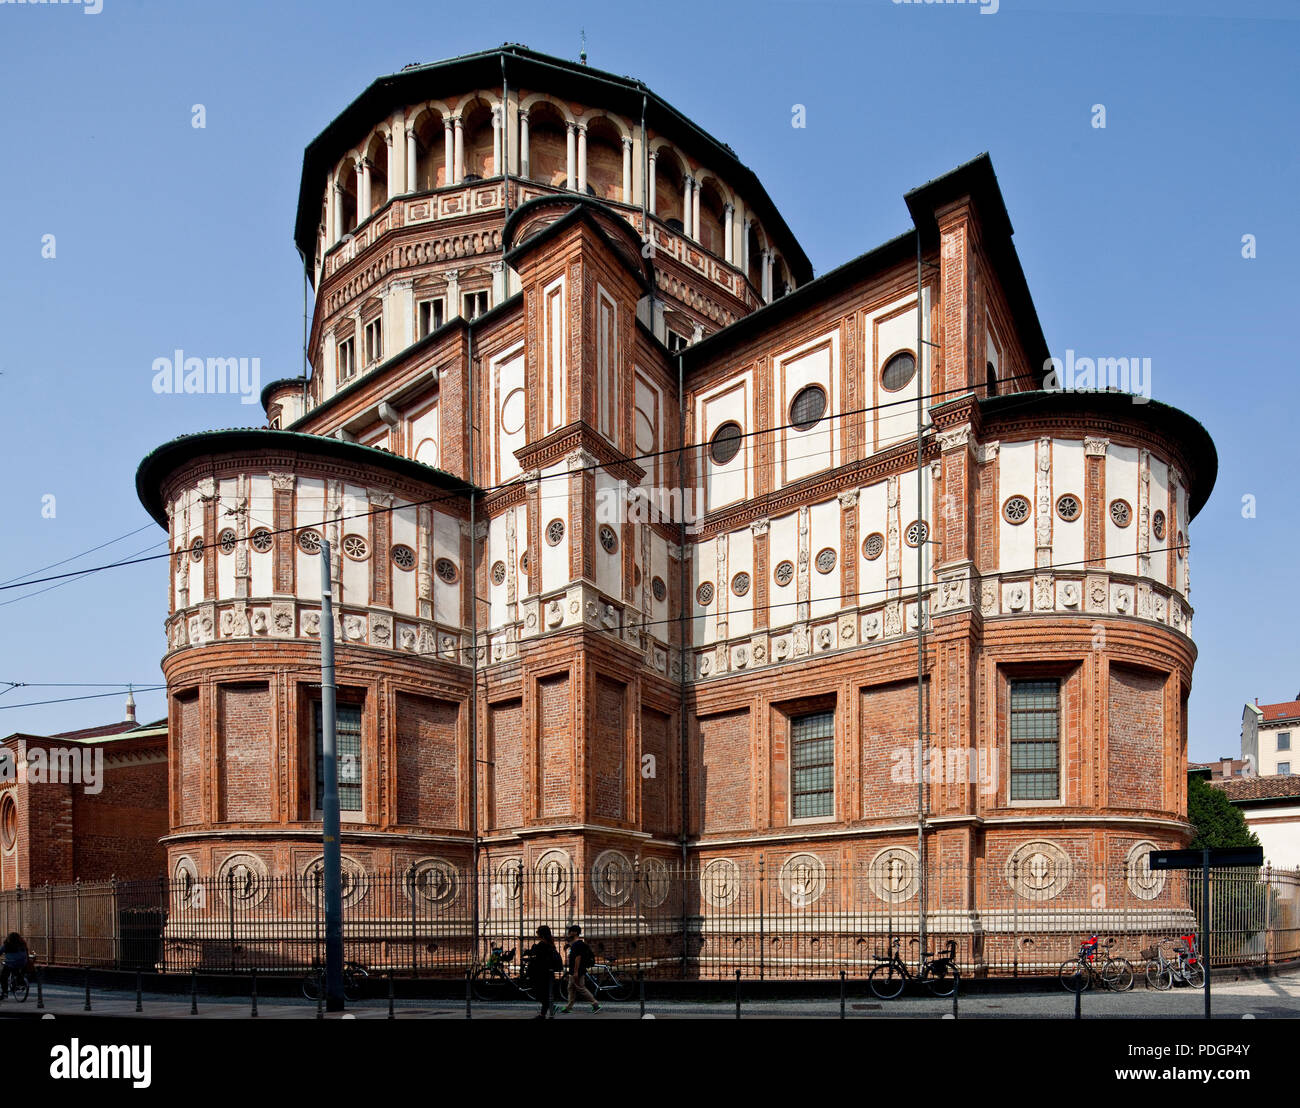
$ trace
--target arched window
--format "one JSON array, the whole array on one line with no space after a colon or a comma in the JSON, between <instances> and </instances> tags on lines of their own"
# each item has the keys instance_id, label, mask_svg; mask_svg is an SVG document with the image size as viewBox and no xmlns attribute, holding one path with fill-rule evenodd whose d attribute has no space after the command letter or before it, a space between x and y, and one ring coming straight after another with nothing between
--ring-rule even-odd
<instances>
[{"instance_id":1,"label":"arched window","mask_svg":"<svg viewBox=\"0 0 1300 1108\"><path fill-rule=\"evenodd\" d=\"M991 361L986 364L986 393L987 397L996 397L998 394L998 381L996 369Z\"/></svg>"},{"instance_id":2,"label":"arched window","mask_svg":"<svg viewBox=\"0 0 1300 1108\"><path fill-rule=\"evenodd\" d=\"M473 102L462 111L462 121L464 172L466 180L482 179L494 175L493 155L494 149L493 120L491 106L480 99Z\"/></svg>"},{"instance_id":3,"label":"arched window","mask_svg":"<svg viewBox=\"0 0 1300 1108\"><path fill-rule=\"evenodd\" d=\"M529 162L526 173L531 180L562 189L567 184L567 144L565 120L557 108L547 102L536 102L529 109Z\"/></svg>"},{"instance_id":4,"label":"arched window","mask_svg":"<svg viewBox=\"0 0 1300 1108\"><path fill-rule=\"evenodd\" d=\"M588 194L600 199L618 201L622 199L622 137L614 124L606 117L597 117L588 124L586 143L587 149L586 170Z\"/></svg>"},{"instance_id":5,"label":"arched window","mask_svg":"<svg viewBox=\"0 0 1300 1108\"><path fill-rule=\"evenodd\" d=\"M683 200L684 174L680 163L675 153L667 147L659 147L655 164L655 210L658 217L679 233L683 227Z\"/></svg>"},{"instance_id":6,"label":"arched window","mask_svg":"<svg viewBox=\"0 0 1300 1108\"><path fill-rule=\"evenodd\" d=\"M445 128L443 119L437 112L427 111L417 118L414 125L416 140L416 187L418 191L427 191L447 185Z\"/></svg>"},{"instance_id":7,"label":"arched window","mask_svg":"<svg viewBox=\"0 0 1300 1108\"><path fill-rule=\"evenodd\" d=\"M705 180L701 188L700 209L700 224L696 237L704 248L718 257L723 256L725 244L724 215L724 200L715 181L710 178Z\"/></svg>"},{"instance_id":8,"label":"arched window","mask_svg":"<svg viewBox=\"0 0 1300 1108\"><path fill-rule=\"evenodd\" d=\"M367 148L366 157L369 164L370 192L370 206L365 218L376 213L387 203L389 195L388 172L388 144L382 135L376 134L372 138Z\"/></svg>"}]
</instances>

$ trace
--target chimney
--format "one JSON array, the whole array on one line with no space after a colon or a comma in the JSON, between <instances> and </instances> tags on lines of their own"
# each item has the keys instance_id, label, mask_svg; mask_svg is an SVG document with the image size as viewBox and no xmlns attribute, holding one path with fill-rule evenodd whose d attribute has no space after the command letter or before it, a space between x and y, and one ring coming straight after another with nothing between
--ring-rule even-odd
<instances>
[{"instance_id":1,"label":"chimney","mask_svg":"<svg viewBox=\"0 0 1300 1108\"><path fill-rule=\"evenodd\" d=\"M1229 757L1221 758L1221 773L1224 778L1232 778L1232 764L1233 760Z\"/></svg>"},{"instance_id":2,"label":"chimney","mask_svg":"<svg viewBox=\"0 0 1300 1108\"><path fill-rule=\"evenodd\" d=\"M124 722L128 722L133 723L137 722L136 717L136 706L131 686L128 686L128 694L126 699L125 708Z\"/></svg>"}]
</instances>

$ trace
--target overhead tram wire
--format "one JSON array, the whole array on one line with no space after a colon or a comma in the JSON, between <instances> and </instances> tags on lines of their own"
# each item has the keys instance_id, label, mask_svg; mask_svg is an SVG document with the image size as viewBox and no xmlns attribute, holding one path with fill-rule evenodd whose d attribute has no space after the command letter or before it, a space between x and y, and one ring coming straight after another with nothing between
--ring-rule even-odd
<instances>
[{"instance_id":1,"label":"overhead tram wire","mask_svg":"<svg viewBox=\"0 0 1300 1108\"><path fill-rule=\"evenodd\" d=\"M91 694L74 697L65 697L39 701L0 705L0 710L6 710L74 702L100 698L121 696L121 689L110 692ZM162 691L166 690L166 684L143 687L136 686L134 691L144 693Z\"/></svg>"},{"instance_id":2,"label":"overhead tram wire","mask_svg":"<svg viewBox=\"0 0 1300 1108\"><path fill-rule=\"evenodd\" d=\"M599 462L565 471L531 477L518 476L500 484L477 490L478 495L483 496L535 481L572 477L576 473L595 471L614 465L645 460L707 448L710 443L695 443L637 455L619 455L609 462ZM318 523L268 530L270 534L294 534L305 528L323 527L333 523L362 518L459 499L467 495L465 490L397 505L382 507L323 520ZM177 551L169 550L158 554L124 560L71 572L34 579L29 581L0 584L0 592L25 585L33 585L150 562L172 557ZM954 394L965 395L978 393L980 386L966 386L839 412L824 414L823 419L841 419L897 406L914 404L919 400ZM745 438L796 428L793 422L741 433L740 437ZM220 545L219 540L186 549L211 549ZM1005 378L1009 380L1037 377L1031 374Z\"/></svg>"}]
</instances>

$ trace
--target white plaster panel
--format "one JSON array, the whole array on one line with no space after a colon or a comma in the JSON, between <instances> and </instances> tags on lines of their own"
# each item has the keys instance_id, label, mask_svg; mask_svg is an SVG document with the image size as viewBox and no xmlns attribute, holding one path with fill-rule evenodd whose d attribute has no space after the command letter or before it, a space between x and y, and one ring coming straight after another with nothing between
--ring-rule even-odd
<instances>
[{"instance_id":1,"label":"white plaster panel","mask_svg":"<svg viewBox=\"0 0 1300 1108\"><path fill-rule=\"evenodd\" d=\"M331 551L332 557L337 560L342 570L342 602L351 605L368 605L370 601L370 560L355 561L347 557L341 549ZM365 490L356 486L346 485L344 489L340 536L355 534L361 536L370 545L372 518L366 514L372 510Z\"/></svg>"},{"instance_id":2,"label":"white plaster panel","mask_svg":"<svg viewBox=\"0 0 1300 1108\"><path fill-rule=\"evenodd\" d=\"M487 541L488 545L486 562L488 569L486 580L480 583L486 588L489 602L489 623L492 628L500 627L511 618L507 604L509 564L507 530L507 512L489 520ZM498 585L493 579L491 568L499 560L506 566L507 577Z\"/></svg>"},{"instance_id":3,"label":"white plaster panel","mask_svg":"<svg viewBox=\"0 0 1300 1108\"><path fill-rule=\"evenodd\" d=\"M325 500L324 483L321 479L303 477L298 479L295 518L295 532L307 527L315 530L324 537ZM320 601L321 596L319 555L305 553L299 548L295 533L293 547L295 562L296 593L300 599Z\"/></svg>"},{"instance_id":4,"label":"white plaster panel","mask_svg":"<svg viewBox=\"0 0 1300 1108\"><path fill-rule=\"evenodd\" d=\"M933 482L928 465L924 471L922 509L918 511L917 482L914 472L901 476L899 484L899 500L900 512L899 529L901 553L900 574L903 591L915 590L917 583L917 548L907 544L906 538L907 530L911 522L918 519L925 520L929 529L928 540L935 540L936 532L932 518ZM928 541L922 546L923 560L923 582L929 583L936 549L932 541Z\"/></svg>"},{"instance_id":5,"label":"white plaster panel","mask_svg":"<svg viewBox=\"0 0 1300 1108\"><path fill-rule=\"evenodd\" d=\"M786 626L797 620L798 513L772 519L769 530L768 580L769 602L772 606L769 612L769 625L773 627ZM778 585L775 575L776 567L784 560L792 561L797 570L787 586Z\"/></svg>"},{"instance_id":6,"label":"white plaster panel","mask_svg":"<svg viewBox=\"0 0 1300 1108\"><path fill-rule=\"evenodd\" d=\"M233 598L235 594L235 576L236 556L234 552L225 553L219 544L220 533L227 528L238 531L237 517L233 514L228 514L238 507L238 479L222 479L218 484L218 499L216 515L216 533L213 537L213 544L205 553L205 557L215 557L217 567L216 598L221 599Z\"/></svg>"},{"instance_id":7,"label":"white plaster panel","mask_svg":"<svg viewBox=\"0 0 1300 1108\"><path fill-rule=\"evenodd\" d=\"M778 463L777 488L836 465L840 421L836 416L840 409L839 384L839 335L837 331L815 339L774 363L774 395L779 398L777 423L785 428L779 432L780 452ZM820 385L827 394L827 412L816 425L804 432L789 426L791 403L800 390L809 385Z\"/></svg>"},{"instance_id":8,"label":"white plaster panel","mask_svg":"<svg viewBox=\"0 0 1300 1108\"><path fill-rule=\"evenodd\" d=\"M434 617L438 622L455 625L461 622L461 579L468 569L462 562L460 540L460 521L435 510L432 514L433 554L430 565L435 565L438 558L445 557L450 559L458 568L458 580L453 583L444 582L435 572L433 576Z\"/></svg>"},{"instance_id":9,"label":"white plaster panel","mask_svg":"<svg viewBox=\"0 0 1300 1108\"><path fill-rule=\"evenodd\" d=\"M527 444L527 399L525 389L523 350L520 346L493 361L491 371L494 393L493 399L494 471L498 482L508 480L522 472L514 452Z\"/></svg>"},{"instance_id":10,"label":"white plaster panel","mask_svg":"<svg viewBox=\"0 0 1300 1108\"><path fill-rule=\"evenodd\" d=\"M917 419L915 400L924 390L925 372L919 372L904 388L889 392L881 386L880 374L885 363L898 351L910 351L916 356L916 322L915 299L914 294L885 307L879 312L868 318L868 340L870 344L872 371L866 392L866 396L875 396L875 405L881 405L874 414L876 450L882 450L901 441L915 440ZM918 361L923 370L926 365L924 358L928 351L924 351ZM898 313L901 305L908 305L907 310Z\"/></svg>"},{"instance_id":11,"label":"white plaster panel","mask_svg":"<svg viewBox=\"0 0 1300 1108\"><path fill-rule=\"evenodd\" d=\"M810 613L813 618L834 614L841 607L841 560L845 553L841 549L841 510L838 498L810 506L810 592L811 600ZM819 552L828 547L836 552L836 564L830 573L824 574L817 569L816 562Z\"/></svg>"},{"instance_id":12,"label":"white plaster panel","mask_svg":"<svg viewBox=\"0 0 1300 1108\"><path fill-rule=\"evenodd\" d=\"M878 532L887 543L888 537L888 491L886 481L862 489L858 504L859 519L857 552L846 552L846 556L856 556L859 561L858 589L860 593L855 602L861 605L877 604L884 600L887 577L887 558L884 550L875 560L868 560L863 553L863 544L869 535Z\"/></svg>"},{"instance_id":13,"label":"white plaster panel","mask_svg":"<svg viewBox=\"0 0 1300 1108\"><path fill-rule=\"evenodd\" d=\"M394 609L400 613L414 616L417 612L417 572L415 568L404 570L394 566L392 570L392 592ZM418 509L408 504L395 508L392 514L392 545L405 545L418 555L419 548L418 533Z\"/></svg>"},{"instance_id":14,"label":"white plaster panel","mask_svg":"<svg viewBox=\"0 0 1300 1108\"><path fill-rule=\"evenodd\" d=\"M413 410L410 418L408 436L409 449L414 460L430 466L438 467L440 457L439 432L439 405L436 399Z\"/></svg>"},{"instance_id":15,"label":"white plaster panel","mask_svg":"<svg viewBox=\"0 0 1300 1108\"><path fill-rule=\"evenodd\" d=\"M563 587L570 583L569 548L571 537L569 501L569 481L567 475L567 463L546 468L539 486L539 524L541 531L536 546L541 555L541 584L544 593ZM557 517L565 523L564 538L555 546L550 545L545 536L549 523ZM561 473L565 476L550 476Z\"/></svg>"},{"instance_id":16,"label":"white plaster panel","mask_svg":"<svg viewBox=\"0 0 1300 1108\"><path fill-rule=\"evenodd\" d=\"M1053 551L1052 562L1068 571L1079 572L1092 567L1085 566L1082 562L1086 555L1086 506L1084 487L1086 465L1082 441L1075 439L1054 439L1052 445L1052 493L1051 498ZM1071 522L1064 521L1056 511L1056 500L1067 493L1076 497L1081 509L1077 518Z\"/></svg>"},{"instance_id":17,"label":"white plaster panel","mask_svg":"<svg viewBox=\"0 0 1300 1108\"><path fill-rule=\"evenodd\" d=\"M1154 521L1155 511L1162 511L1166 517L1166 531L1164 539L1157 539L1152 529L1150 536L1150 576L1155 580L1165 584L1169 584L1168 561L1168 548L1177 540L1171 539L1169 523L1169 465L1152 455L1150 461L1150 506L1149 520Z\"/></svg>"},{"instance_id":18,"label":"white plaster panel","mask_svg":"<svg viewBox=\"0 0 1300 1108\"><path fill-rule=\"evenodd\" d=\"M999 501L995 506L999 531L999 569L1003 572L1031 572L1035 566L1036 492L1036 440L1002 443L998 453L998 489ZM1004 519L1003 506L1007 499L1015 495L1025 496L1030 506L1030 514L1022 524L1010 524Z\"/></svg>"},{"instance_id":19,"label":"white plaster panel","mask_svg":"<svg viewBox=\"0 0 1300 1108\"><path fill-rule=\"evenodd\" d=\"M697 403L697 426L702 429L701 442L708 444L719 427L733 421L739 425L744 436L752 427L752 374L745 372L699 397ZM750 464L752 441L749 437L742 437L739 450L734 458L722 467L714 463L707 445L701 451L701 470L704 476L707 510L713 510L748 497L751 485Z\"/></svg>"},{"instance_id":20,"label":"white plaster panel","mask_svg":"<svg viewBox=\"0 0 1300 1108\"><path fill-rule=\"evenodd\" d=\"M613 554L607 552L600 542L598 533L592 536L597 587L611 597L622 599L622 533L621 522L623 515L621 507L623 501L622 484L603 469L595 470L596 502L598 507L603 504L615 504L620 508L613 519L606 519L605 514L598 511L597 528L602 523L610 523L619 539L619 545Z\"/></svg>"},{"instance_id":21,"label":"white plaster panel","mask_svg":"<svg viewBox=\"0 0 1300 1108\"><path fill-rule=\"evenodd\" d=\"M725 598L728 608L728 638L751 634L754 623L753 607L757 591L753 571L753 531L747 526L728 535L728 580L719 587L725 589ZM750 576L750 589L746 595L738 597L731 590L731 583L737 574L743 572Z\"/></svg>"},{"instance_id":22,"label":"white plaster panel","mask_svg":"<svg viewBox=\"0 0 1300 1108\"><path fill-rule=\"evenodd\" d=\"M690 549L693 570L691 578L691 594L688 598L693 619L694 642L698 645L711 643L716 640L718 603L717 590L718 585L716 547L714 542L692 543ZM713 601L707 606L699 605L697 597L698 586L705 581L713 582L715 591Z\"/></svg>"},{"instance_id":23,"label":"white plaster panel","mask_svg":"<svg viewBox=\"0 0 1300 1108\"><path fill-rule=\"evenodd\" d=\"M261 527L273 530L273 491L270 477L263 475L256 475L251 478L250 507L248 530L249 534ZM251 595L255 597L266 597L272 595L274 578L274 550L265 552L255 551L249 543L249 557L251 578L250 587Z\"/></svg>"},{"instance_id":24,"label":"white plaster panel","mask_svg":"<svg viewBox=\"0 0 1300 1108\"><path fill-rule=\"evenodd\" d=\"M1106 458L1105 552L1107 569L1132 574L1137 573L1138 525L1138 471L1139 449L1111 443ZM1125 499L1133 510L1133 519L1129 526L1124 528L1117 527L1111 518L1110 503L1119 498Z\"/></svg>"},{"instance_id":25,"label":"white plaster panel","mask_svg":"<svg viewBox=\"0 0 1300 1108\"><path fill-rule=\"evenodd\" d=\"M549 432L566 424L567 400L567 337L565 298L565 278L562 276L543 289L543 326L544 336L541 381L543 394L547 399L545 409L545 430Z\"/></svg>"}]
</instances>

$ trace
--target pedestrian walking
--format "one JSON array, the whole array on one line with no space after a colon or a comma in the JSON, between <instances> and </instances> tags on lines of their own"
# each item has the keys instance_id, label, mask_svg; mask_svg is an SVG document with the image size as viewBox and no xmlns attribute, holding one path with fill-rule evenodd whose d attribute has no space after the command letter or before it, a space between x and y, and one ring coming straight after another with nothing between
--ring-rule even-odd
<instances>
[{"instance_id":1,"label":"pedestrian walking","mask_svg":"<svg viewBox=\"0 0 1300 1108\"><path fill-rule=\"evenodd\" d=\"M555 972L563 968L564 963L549 926L542 924L536 930L538 941L528 950L528 975L531 987L540 1001L540 1010L535 1018L544 1019L554 1015L552 999L552 992Z\"/></svg>"},{"instance_id":2,"label":"pedestrian walking","mask_svg":"<svg viewBox=\"0 0 1300 1108\"><path fill-rule=\"evenodd\" d=\"M567 933L567 949L569 974L567 1004L563 1009L564 1013L571 1012L578 996L583 996L590 1005L593 1013L600 1011L601 1006L585 984L587 972L594 963L594 954L590 947L581 937L581 928L575 924L569 927Z\"/></svg>"}]
</instances>

